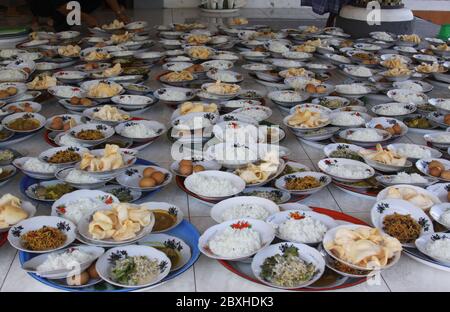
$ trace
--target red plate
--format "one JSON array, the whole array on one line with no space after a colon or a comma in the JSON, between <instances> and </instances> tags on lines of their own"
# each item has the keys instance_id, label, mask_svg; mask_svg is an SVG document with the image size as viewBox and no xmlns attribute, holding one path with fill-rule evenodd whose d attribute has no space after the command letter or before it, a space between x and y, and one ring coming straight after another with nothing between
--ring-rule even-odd
<instances>
[{"instance_id":1,"label":"red plate","mask_svg":"<svg viewBox=\"0 0 450 312\"><path fill-rule=\"evenodd\" d=\"M185 178L180 176L176 176L176 182L178 187L186 193L191 196L202 201L207 202L213 204L220 202L221 201L208 200L201 197L193 193L188 190L187 189L184 184L184 180ZM290 203L297 202L309 196L310 195L295 195L291 197L291 199L286 203Z\"/></svg>"},{"instance_id":2,"label":"red plate","mask_svg":"<svg viewBox=\"0 0 450 312\"><path fill-rule=\"evenodd\" d=\"M324 214L329 216L336 220L346 221L351 223L363 225L368 225L363 221L346 214L336 211L323 208L315 207L311 207L315 212ZM311 292L320 291L326 291L347 288L360 284L366 281L366 278L354 279L352 277L351 282L345 283L341 285L333 287L313 288L300 288L292 290L294 291L307 291ZM230 261L220 260L217 261L230 271L241 277L245 279L261 285L267 286L267 285L252 277L238 270L232 265L231 266Z\"/></svg>"},{"instance_id":3,"label":"red plate","mask_svg":"<svg viewBox=\"0 0 450 312\"><path fill-rule=\"evenodd\" d=\"M8 232L3 232L5 233L0 234L0 246L2 246L7 240L7 238Z\"/></svg>"}]
</instances>

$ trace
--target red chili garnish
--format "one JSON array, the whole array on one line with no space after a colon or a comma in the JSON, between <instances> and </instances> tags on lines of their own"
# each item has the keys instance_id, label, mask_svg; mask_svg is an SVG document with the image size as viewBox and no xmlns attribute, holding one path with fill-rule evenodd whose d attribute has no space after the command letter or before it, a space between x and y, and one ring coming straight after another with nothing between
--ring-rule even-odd
<instances>
[{"instance_id":1,"label":"red chili garnish","mask_svg":"<svg viewBox=\"0 0 450 312\"><path fill-rule=\"evenodd\" d=\"M305 218L306 217L298 212L293 212L291 213L290 214L290 218L292 218L296 220L300 220Z\"/></svg>"},{"instance_id":2,"label":"red chili garnish","mask_svg":"<svg viewBox=\"0 0 450 312\"><path fill-rule=\"evenodd\" d=\"M58 206L57 209L58 212L62 214L65 214L66 212L65 206Z\"/></svg>"},{"instance_id":3,"label":"red chili garnish","mask_svg":"<svg viewBox=\"0 0 450 312\"><path fill-rule=\"evenodd\" d=\"M112 197L108 196L105 200L105 202L104 200L105 204L112 204L113 202L113 201Z\"/></svg>"},{"instance_id":4,"label":"red chili garnish","mask_svg":"<svg viewBox=\"0 0 450 312\"><path fill-rule=\"evenodd\" d=\"M239 222L232 224L231 223L231 228L236 229L240 229L251 228L251 224L245 221L239 221Z\"/></svg>"}]
</instances>

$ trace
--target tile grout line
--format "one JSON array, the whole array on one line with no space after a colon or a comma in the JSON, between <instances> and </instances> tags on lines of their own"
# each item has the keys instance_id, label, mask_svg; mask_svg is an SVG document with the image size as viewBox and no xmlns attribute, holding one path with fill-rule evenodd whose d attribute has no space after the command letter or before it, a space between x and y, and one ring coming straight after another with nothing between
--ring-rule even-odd
<instances>
[{"instance_id":1,"label":"tile grout line","mask_svg":"<svg viewBox=\"0 0 450 312\"><path fill-rule=\"evenodd\" d=\"M3 288L8 277L15 260L18 254L18 253L17 249L13 257L12 256L12 260L7 271L3 280L0 287L0 292L2 292Z\"/></svg>"}]
</instances>

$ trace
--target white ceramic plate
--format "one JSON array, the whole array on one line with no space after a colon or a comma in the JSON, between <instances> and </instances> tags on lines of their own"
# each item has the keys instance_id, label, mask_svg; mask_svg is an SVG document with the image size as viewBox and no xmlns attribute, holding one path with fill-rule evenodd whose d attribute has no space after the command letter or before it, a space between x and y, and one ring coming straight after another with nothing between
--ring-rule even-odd
<instances>
[{"instance_id":1,"label":"white ceramic plate","mask_svg":"<svg viewBox=\"0 0 450 312\"><path fill-rule=\"evenodd\" d=\"M162 252L152 247L139 245L129 245L127 246L123 246L110 249L99 258L96 263L96 269L101 278L109 283L117 286L126 288L147 287L155 284L159 282L169 274L171 267L170 259ZM133 286L121 284L113 280L111 276L111 271L113 267L114 261L121 260L127 257L131 257L134 256L144 256L152 260L157 260L159 271L156 277L146 284Z\"/></svg>"},{"instance_id":2,"label":"white ceramic plate","mask_svg":"<svg viewBox=\"0 0 450 312\"><path fill-rule=\"evenodd\" d=\"M421 232L419 236L424 235L431 233L434 233L433 225L432 222L426 214L419 208L407 201L399 199L384 199L375 203L371 210L371 221L373 225L387 235L384 230L384 218L390 215L397 214L404 215L408 215L416 221L421 227ZM405 247L415 247L414 242L410 242L401 244Z\"/></svg>"},{"instance_id":3,"label":"white ceramic plate","mask_svg":"<svg viewBox=\"0 0 450 312\"><path fill-rule=\"evenodd\" d=\"M36 253L46 253L62 249L66 247L72 243L75 239L75 230L76 226L68 220L59 217L49 216L39 216L23 220L12 227L10 229L8 232L8 240L13 247L19 250L27 252ZM21 240L21 236L31 231L40 229L45 226L56 228L66 235L66 239L64 243L56 248L44 250L31 250L26 248L23 244Z\"/></svg>"},{"instance_id":4,"label":"white ceramic plate","mask_svg":"<svg viewBox=\"0 0 450 312\"><path fill-rule=\"evenodd\" d=\"M226 220L223 215L225 212L227 210L240 205L249 205L247 206L249 209L253 209L250 206L254 205L263 208L269 216L279 212L279 208L277 204L270 200L259 197L251 196L239 196L231 198L221 201L213 206L210 212L212 219L218 223L219 223L231 220ZM248 210L247 212L235 219L244 218L248 218L254 215ZM259 220L265 220L266 216L262 218L259 218Z\"/></svg>"},{"instance_id":5,"label":"white ceramic plate","mask_svg":"<svg viewBox=\"0 0 450 312\"><path fill-rule=\"evenodd\" d=\"M241 218L236 220L228 221L215 225L209 228L201 235L199 239L198 246L201 252L209 258L226 260L233 261L237 261L245 259L255 254L260 250L270 245L273 240L275 236L274 230L271 225L263 221L259 220L249 219L245 218ZM228 227L239 224L243 224L248 223L253 231L256 231L259 235L261 242L260 248L247 252L235 257L230 257L222 256L215 254L210 250L209 245L209 241L216 235L218 235L222 232Z\"/></svg>"}]
</instances>

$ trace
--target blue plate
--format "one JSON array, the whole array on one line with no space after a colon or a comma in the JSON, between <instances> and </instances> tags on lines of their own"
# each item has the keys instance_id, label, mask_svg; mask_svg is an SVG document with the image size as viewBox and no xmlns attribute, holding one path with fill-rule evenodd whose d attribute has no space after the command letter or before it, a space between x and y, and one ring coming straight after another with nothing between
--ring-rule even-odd
<instances>
[{"instance_id":1,"label":"blue plate","mask_svg":"<svg viewBox=\"0 0 450 312\"><path fill-rule=\"evenodd\" d=\"M22 194L34 201L45 204L52 204L54 201L53 202L49 201L43 201L28 197L25 192L28 187L34 184L44 181L46 180L42 180L36 179L25 175L21 180L20 183L20 190ZM150 191L143 191L142 194L141 198L139 198L138 202L142 202L142 200L149 197L153 195L157 192L161 190L161 189L162 188ZM158 166L158 164L142 159L138 158L135 164L137 165Z\"/></svg>"},{"instance_id":2,"label":"blue plate","mask_svg":"<svg viewBox=\"0 0 450 312\"><path fill-rule=\"evenodd\" d=\"M183 220L179 225L171 230L163 233L170 235L175 236L183 240L186 244L190 246L192 256L188 263L176 271L170 272L167 277L157 284L150 287L155 287L180 275L189 269L198 259L200 255L200 252L198 248L199 232L190 222ZM46 285L60 290L76 292L127 292L140 289L146 289L144 288L125 288L114 286L104 281L92 286L90 286L83 288L71 288L63 286L56 282L41 277L33 273L27 273L32 277L38 281ZM20 251L19 254L19 260L21 265L30 259L38 255L36 254Z\"/></svg>"}]
</instances>

